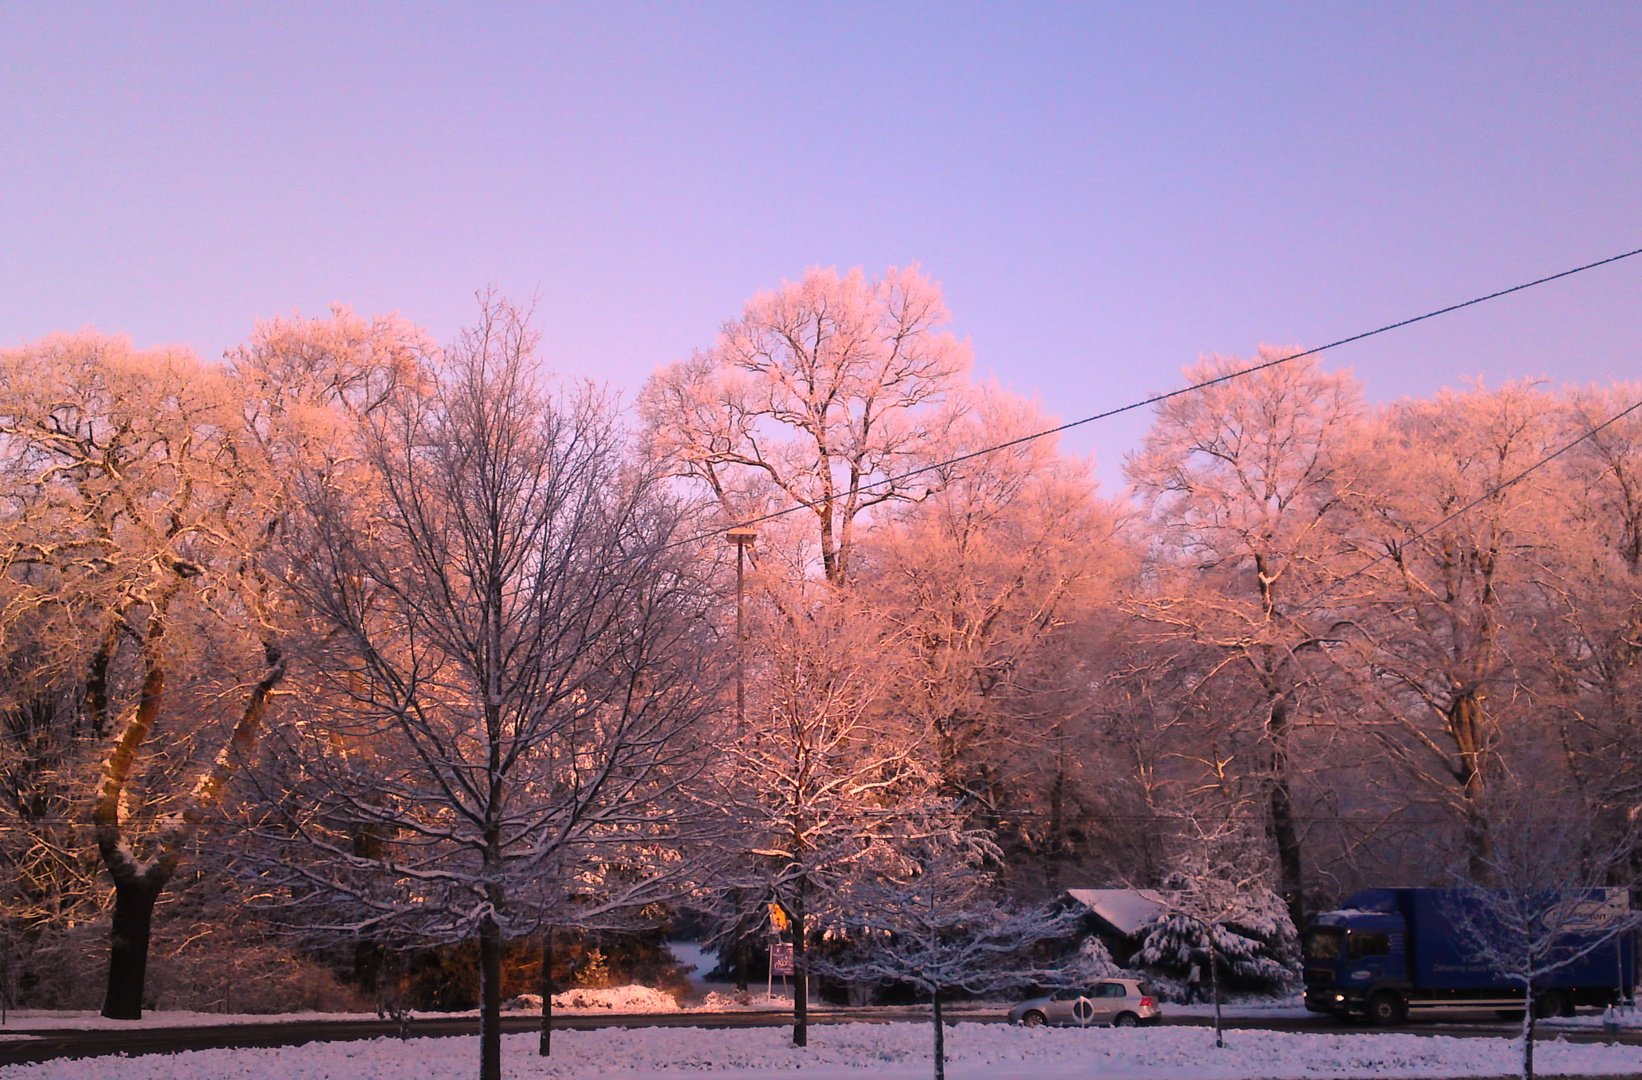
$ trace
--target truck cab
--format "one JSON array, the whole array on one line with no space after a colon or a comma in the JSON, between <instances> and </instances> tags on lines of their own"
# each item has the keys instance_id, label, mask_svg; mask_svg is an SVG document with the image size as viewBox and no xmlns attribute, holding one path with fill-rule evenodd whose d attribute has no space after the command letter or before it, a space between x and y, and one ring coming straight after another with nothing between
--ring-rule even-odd
<instances>
[{"instance_id":1,"label":"truck cab","mask_svg":"<svg viewBox=\"0 0 1642 1080\"><path fill-rule=\"evenodd\" d=\"M1347 908L1318 915L1309 926L1304 939L1305 1005L1309 1010L1343 1016L1365 1014L1371 1000L1401 1002L1412 985L1408 976L1407 935L1404 917L1398 912ZM1388 1022L1400 1018L1400 1008L1379 1008L1390 1015L1373 1017Z\"/></svg>"}]
</instances>

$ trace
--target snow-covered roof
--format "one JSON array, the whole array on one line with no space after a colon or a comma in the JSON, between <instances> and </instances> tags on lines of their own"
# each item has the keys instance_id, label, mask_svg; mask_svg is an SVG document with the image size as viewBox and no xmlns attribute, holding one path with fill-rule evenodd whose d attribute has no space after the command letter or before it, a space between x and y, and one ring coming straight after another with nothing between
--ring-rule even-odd
<instances>
[{"instance_id":1,"label":"snow-covered roof","mask_svg":"<svg viewBox=\"0 0 1642 1080\"><path fill-rule=\"evenodd\" d=\"M1168 906L1164 897L1153 889L1068 889L1066 895L1098 916L1126 936L1135 936L1147 922Z\"/></svg>"}]
</instances>

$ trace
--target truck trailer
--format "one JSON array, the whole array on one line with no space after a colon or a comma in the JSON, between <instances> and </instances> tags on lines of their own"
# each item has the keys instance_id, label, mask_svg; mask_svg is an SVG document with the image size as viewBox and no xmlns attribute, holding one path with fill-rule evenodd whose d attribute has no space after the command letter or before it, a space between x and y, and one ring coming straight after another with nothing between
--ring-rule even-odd
<instances>
[{"instance_id":1,"label":"truck trailer","mask_svg":"<svg viewBox=\"0 0 1642 1080\"><path fill-rule=\"evenodd\" d=\"M1342 1018L1365 1017L1378 1024L1398 1023L1411 1014L1428 1015L1449 1011L1489 1009L1516 1016L1526 1007L1523 983L1478 959L1477 939L1489 925L1487 892L1422 888L1383 888L1365 890L1350 897L1342 909L1316 915L1304 935L1306 1008ZM1572 904L1560 903L1565 929L1553 942L1555 953L1572 959L1534 979L1534 1006L1537 1016L1572 1015L1576 1005L1603 1006L1631 995L1635 981L1635 944L1627 889L1593 889L1579 894Z\"/></svg>"}]
</instances>

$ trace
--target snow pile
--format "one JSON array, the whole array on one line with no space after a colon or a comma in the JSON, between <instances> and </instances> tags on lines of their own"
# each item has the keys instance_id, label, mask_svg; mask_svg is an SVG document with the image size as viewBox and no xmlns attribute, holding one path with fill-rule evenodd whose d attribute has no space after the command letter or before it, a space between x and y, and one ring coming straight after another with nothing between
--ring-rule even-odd
<instances>
[{"instance_id":1,"label":"snow pile","mask_svg":"<svg viewBox=\"0 0 1642 1080\"><path fill-rule=\"evenodd\" d=\"M632 984L618 987L597 989L577 988L553 996L553 1011L574 1014L620 1013L625 1014L671 1013L681 1011L673 995L646 986ZM504 1012L540 1012L542 1000L538 994L525 993L501 1003ZM448 1013L439 1015L478 1015L474 1010L461 1013ZM419 1017L433 1014L416 1013Z\"/></svg>"},{"instance_id":2,"label":"snow pile","mask_svg":"<svg viewBox=\"0 0 1642 1080\"><path fill-rule=\"evenodd\" d=\"M671 994L646 986L632 984L623 986L601 989L576 988L553 996L553 1006L556 1011L597 1013L608 1012L628 1014L671 1013L680 1011L677 1001ZM535 1003L540 1006L539 996Z\"/></svg>"},{"instance_id":3,"label":"snow pile","mask_svg":"<svg viewBox=\"0 0 1642 1080\"><path fill-rule=\"evenodd\" d=\"M682 1011L694 1013L704 1013L750 1011L789 1010L794 1006L790 996L770 995L761 990L757 992L736 991L725 993L717 991L709 991L696 1006L688 1007ZM822 1003L811 1002L810 1009L816 1012L824 1011L829 1007Z\"/></svg>"},{"instance_id":4,"label":"snow pile","mask_svg":"<svg viewBox=\"0 0 1642 1080\"><path fill-rule=\"evenodd\" d=\"M961 1023L948 1033L951 1080L1085 1080L1092 1075L1111 1080L1308 1080L1369 1076L1391 1080L1514 1075L1519 1047L1512 1040L1392 1034L1299 1034L1243 1030L1228 1033L1226 1049L1215 1049L1212 1032L1202 1028L1108 1029L1026 1029ZM600 1078L627 1080L681 1080L685 1075L740 1080L798 1077L805 1080L921 1080L931 1074L927 1023L821 1025L811 1030L809 1049L793 1049L786 1028L711 1030L684 1028L612 1029L555 1032L552 1058L536 1057L534 1034L504 1037L504 1076L517 1080ZM0 1067L0 1080L319 1080L468 1080L477 1064L476 1039L465 1037L309 1044L305 1047L210 1051ZM1555 1043L1541 1044L1535 1056L1544 1075L1642 1074L1642 1047Z\"/></svg>"}]
</instances>

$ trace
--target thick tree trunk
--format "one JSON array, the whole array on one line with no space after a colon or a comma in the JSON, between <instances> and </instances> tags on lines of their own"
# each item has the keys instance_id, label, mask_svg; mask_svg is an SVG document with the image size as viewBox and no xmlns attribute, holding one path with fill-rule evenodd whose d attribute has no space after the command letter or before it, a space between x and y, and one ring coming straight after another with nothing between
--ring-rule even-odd
<instances>
[{"instance_id":1,"label":"thick tree trunk","mask_svg":"<svg viewBox=\"0 0 1642 1080\"><path fill-rule=\"evenodd\" d=\"M502 954L500 929L493 918L487 917L481 922L479 940L480 966L480 1080L500 1080L500 1044L501 962Z\"/></svg>"},{"instance_id":2,"label":"thick tree trunk","mask_svg":"<svg viewBox=\"0 0 1642 1080\"><path fill-rule=\"evenodd\" d=\"M804 905L801 898L794 902L790 915L793 937L794 983L794 1008L793 1045L801 1047L807 1046L807 968L805 956L806 932Z\"/></svg>"},{"instance_id":3,"label":"thick tree trunk","mask_svg":"<svg viewBox=\"0 0 1642 1080\"><path fill-rule=\"evenodd\" d=\"M549 1056L551 1051L552 996L554 991L554 981L552 976L553 954L553 930L545 929L543 935L541 950L541 965L539 991L542 1000L539 1045L539 1056Z\"/></svg>"},{"instance_id":4,"label":"thick tree trunk","mask_svg":"<svg viewBox=\"0 0 1642 1080\"><path fill-rule=\"evenodd\" d=\"M154 907L168 876L152 867L147 873L118 875L115 879L115 900L110 937L110 953L105 998L102 1015L110 1019L133 1020L142 1018L147 963Z\"/></svg>"},{"instance_id":5,"label":"thick tree trunk","mask_svg":"<svg viewBox=\"0 0 1642 1080\"><path fill-rule=\"evenodd\" d=\"M945 1080L944 1028L941 1004L939 998L939 989L935 988L932 992L932 1008L934 1028L934 1080Z\"/></svg>"},{"instance_id":6,"label":"thick tree trunk","mask_svg":"<svg viewBox=\"0 0 1642 1080\"><path fill-rule=\"evenodd\" d=\"M1301 847L1293 810L1289 772L1288 741L1290 730L1287 697L1280 695L1272 700L1268 723L1268 736L1271 742L1272 773L1269 806L1272 836L1277 855L1280 893L1283 897L1294 926L1298 930L1305 925L1303 878Z\"/></svg>"},{"instance_id":7,"label":"thick tree trunk","mask_svg":"<svg viewBox=\"0 0 1642 1080\"><path fill-rule=\"evenodd\" d=\"M378 943L369 940L357 942L353 950L353 969L354 977L361 990L370 994L374 1000L378 997L378 989L383 967L383 947Z\"/></svg>"},{"instance_id":8,"label":"thick tree trunk","mask_svg":"<svg viewBox=\"0 0 1642 1080\"><path fill-rule=\"evenodd\" d=\"M1484 745L1482 693L1478 689L1458 695L1450 707L1448 718L1450 733L1459 752L1459 763L1454 775L1461 787L1465 819L1465 834L1469 857L1468 875L1473 883L1485 887L1497 886L1492 869L1492 842L1490 826L1484 805L1485 786L1483 758Z\"/></svg>"},{"instance_id":9,"label":"thick tree trunk","mask_svg":"<svg viewBox=\"0 0 1642 1080\"><path fill-rule=\"evenodd\" d=\"M748 991L750 984L749 974L751 963L750 947L747 935L738 924L734 949L734 983L737 991Z\"/></svg>"}]
</instances>

